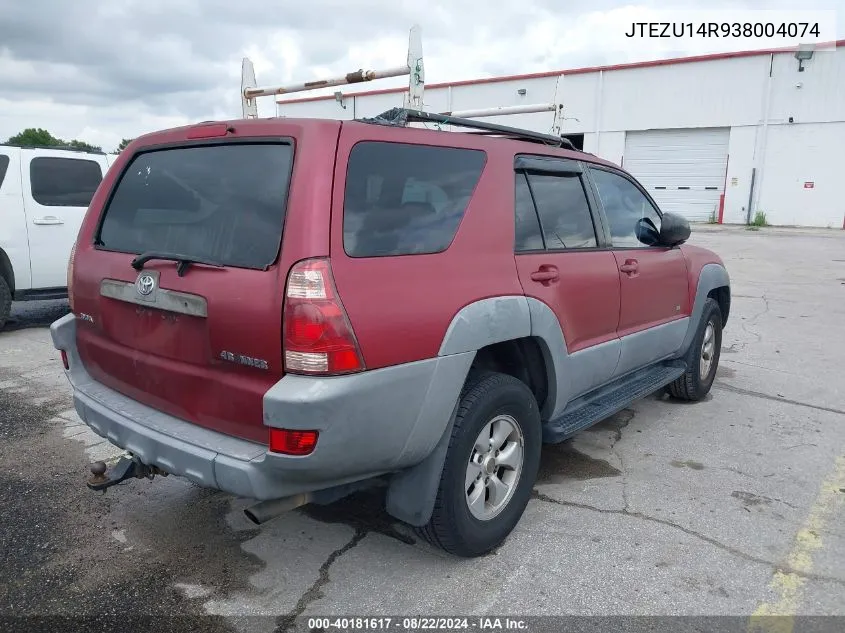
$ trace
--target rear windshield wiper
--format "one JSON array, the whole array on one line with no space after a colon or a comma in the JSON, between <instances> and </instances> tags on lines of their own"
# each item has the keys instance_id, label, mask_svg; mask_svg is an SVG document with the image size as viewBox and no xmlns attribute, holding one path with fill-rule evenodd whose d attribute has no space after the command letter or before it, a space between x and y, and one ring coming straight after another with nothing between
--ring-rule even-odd
<instances>
[{"instance_id":1,"label":"rear windshield wiper","mask_svg":"<svg viewBox=\"0 0 845 633\"><path fill-rule=\"evenodd\" d=\"M131 264L133 268L139 271L143 269L145 263L153 259L174 261L177 262L177 276L183 276L188 266L194 263L217 267L224 267L220 263L196 257L181 254L160 252L156 251L149 251L139 255L132 260Z\"/></svg>"}]
</instances>

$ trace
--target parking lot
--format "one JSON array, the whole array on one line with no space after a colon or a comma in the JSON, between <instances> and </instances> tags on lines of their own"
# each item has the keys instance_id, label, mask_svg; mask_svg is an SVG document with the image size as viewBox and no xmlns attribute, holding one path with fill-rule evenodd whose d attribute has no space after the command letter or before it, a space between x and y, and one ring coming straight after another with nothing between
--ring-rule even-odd
<instances>
[{"instance_id":1,"label":"parking lot","mask_svg":"<svg viewBox=\"0 0 845 633\"><path fill-rule=\"evenodd\" d=\"M455 559L424 543L382 511L377 493L361 494L327 507L305 507L257 528L241 514L246 502L172 478L130 482L101 494L86 490L87 463L117 452L78 421L47 325L67 310L66 303L16 307L11 327L0 335L0 497L2 503L0 612L7 614L208 614L225 616L201 621L208 630L284 630L298 615L500 614L658 615L845 614L845 231L697 226L690 241L713 249L724 258L732 279L733 302L715 385L705 402L684 405L657 393L566 443L545 448L535 494L515 532L496 553L476 560Z\"/></svg>"}]
</instances>

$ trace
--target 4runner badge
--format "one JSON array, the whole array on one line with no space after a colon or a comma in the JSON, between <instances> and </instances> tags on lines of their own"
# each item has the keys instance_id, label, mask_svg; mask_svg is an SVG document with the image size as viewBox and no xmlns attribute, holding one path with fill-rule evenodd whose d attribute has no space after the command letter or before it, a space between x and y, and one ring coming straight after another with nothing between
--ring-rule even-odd
<instances>
[{"instance_id":1,"label":"4runner badge","mask_svg":"<svg viewBox=\"0 0 845 633\"><path fill-rule=\"evenodd\" d=\"M147 296L151 294L155 287L155 280L153 276L147 273L142 273L138 278L136 282L136 289L139 294L143 296Z\"/></svg>"},{"instance_id":2,"label":"4runner badge","mask_svg":"<svg viewBox=\"0 0 845 633\"><path fill-rule=\"evenodd\" d=\"M240 354L236 354L228 351L221 351L220 356L221 360L237 363L242 365L249 366L264 370L267 370L269 366L266 360L262 359L245 356Z\"/></svg>"}]
</instances>

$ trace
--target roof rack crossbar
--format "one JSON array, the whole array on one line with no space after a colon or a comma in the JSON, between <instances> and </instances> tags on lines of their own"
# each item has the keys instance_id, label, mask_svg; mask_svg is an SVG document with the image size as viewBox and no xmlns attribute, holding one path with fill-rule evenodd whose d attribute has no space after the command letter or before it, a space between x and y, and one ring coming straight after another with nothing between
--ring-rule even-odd
<instances>
[{"instance_id":1,"label":"roof rack crossbar","mask_svg":"<svg viewBox=\"0 0 845 633\"><path fill-rule=\"evenodd\" d=\"M410 123L433 123L483 131L492 134L496 134L539 143L576 150L571 141L561 136L546 134L529 130L485 122L449 115L430 113L404 108L395 108L370 119L360 119L365 122L386 125L404 126Z\"/></svg>"},{"instance_id":2,"label":"roof rack crossbar","mask_svg":"<svg viewBox=\"0 0 845 633\"><path fill-rule=\"evenodd\" d=\"M554 112L564 107L562 105L558 106L552 103L546 103L544 104L534 104L511 106L503 106L460 111L453 111L441 112L442 115L464 118L478 118L522 114L549 112Z\"/></svg>"},{"instance_id":3,"label":"roof rack crossbar","mask_svg":"<svg viewBox=\"0 0 845 633\"><path fill-rule=\"evenodd\" d=\"M243 118L257 118L257 97L280 95L372 81L379 79L409 75L409 89L405 96L405 107L422 110L425 78L422 54L421 33L419 25L414 25L410 31L407 59L405 65L381 70L357 70L338 77L317 80L296 84L271 87L258 87L253 64L249 58L243 58L242 63L241 94L242 112Z\"/></svg>"}]
</instances>

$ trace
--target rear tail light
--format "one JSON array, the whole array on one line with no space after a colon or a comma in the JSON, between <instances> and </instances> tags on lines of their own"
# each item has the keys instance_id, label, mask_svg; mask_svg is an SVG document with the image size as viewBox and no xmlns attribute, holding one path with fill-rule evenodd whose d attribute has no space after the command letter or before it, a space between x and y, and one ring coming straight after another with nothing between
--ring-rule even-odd
<instances>
[{"instance_id":1,"label":"rear tail light","mask_svg":"<svg viewBox=\"0 0 845 633\"><path fill-rule=\"evenodd\" d=\"M363 371L365 367L358 344L344 308L337 293L328 259L311 259L300 262L293 267L288 277L284 309L283 338L285 366L285 372L314 375L333 375Z\"/></svg>"},{"instance_id":2,"label":"rear tail light","mask_svg":"<svg viewBox=\"0 0 845 633\"><path fill-rule=\"evenodd\" d=\"M67 270L67 290L70 309L73 313L74 308L73 293L73 283L74 263L77 247L76 241L74 243L71 249Z\"/></svg>"},{"instance_id":3,"label":"rear tail light","mask_svg":"<svg viewBox=\"0 0 845 633\"><path fill-rule=\"evenodd\" d=\"M270 428L269 433L269 450L273 452L291 455L302 456L312 453L316 445L318 437L318 431L307 431Z\"/></svg>"}]
</instances>

